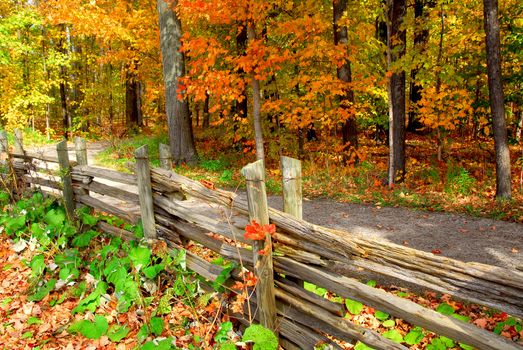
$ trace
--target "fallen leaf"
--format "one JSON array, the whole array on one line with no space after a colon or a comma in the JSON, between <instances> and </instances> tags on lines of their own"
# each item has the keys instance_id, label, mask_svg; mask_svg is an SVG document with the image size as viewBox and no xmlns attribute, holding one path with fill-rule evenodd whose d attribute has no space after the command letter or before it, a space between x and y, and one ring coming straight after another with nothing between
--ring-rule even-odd
<instances>
[{"instance_id":1,"label":"fallen leaf","mask_svg":"<svg viewBox=\"0 0 523 350\"><path fill-rule=\"evenodd\" d=\"M438 255L442 253L439 249L433 249L432 252L433 254Z\"/></svg>"}]
</instances>

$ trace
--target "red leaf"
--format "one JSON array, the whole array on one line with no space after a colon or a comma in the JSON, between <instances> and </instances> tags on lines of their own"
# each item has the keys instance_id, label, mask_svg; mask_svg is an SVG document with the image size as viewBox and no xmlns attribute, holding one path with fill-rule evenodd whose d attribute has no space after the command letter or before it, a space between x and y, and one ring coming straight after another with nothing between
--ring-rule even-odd
<instances>
[{"instance_id":1,"label":"red leaf","mask_svg":"<svg viewBox=\"0 0 523 350\"><path fill-rule=\"evenodd\" d=\"M438 249L433 249L432 252L433 254L437 255L441 254L441 251Z\"/></svg>"}]
</instances>

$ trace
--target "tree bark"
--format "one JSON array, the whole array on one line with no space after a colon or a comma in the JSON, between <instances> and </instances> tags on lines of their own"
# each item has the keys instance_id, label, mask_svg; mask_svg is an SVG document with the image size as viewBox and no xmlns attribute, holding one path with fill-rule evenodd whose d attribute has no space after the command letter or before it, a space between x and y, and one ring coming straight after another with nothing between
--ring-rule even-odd
<instances>
[{"instance_id":1,"label":"tree bark","mask_svg":"<svg viewBox=\"0 0 523 350\"><path fill-rule=\"evenodd\" d=\"M209 94L206 94L206 97L204 102L203 111L203 122L202 127L205 129L209 128L210 122L209 103Z\"/></svg>"},{"instance_id":2,"label":"tree bark","mask_svg":"<svg viewBox=\"0 0 523 350\"><path fill-rule=\"evenodd\" d=\"M178 79L185 74L185 63L183 54L180 52L182 31L180 20L175 13L174 8L179 4L177 0L168 3L164 0L157 0L157 6L159 15L160 33L160 40L162 53L163 71L165 90L165 100L169 134L169 142L174 162L179 164L183 162L192 163L196 162L197 158L197 154L194 143L191 119L188 103L185 97L183 91L178 91L179 86ZM177 98L180 92L182 99Z\"/></svg>"},{"instance_id":3,"label":"tree bark","mask_svg":"<svg viewBox=\"0 0 523 350\"><path fill-rule=\"evenodd\" d=\"M256 154L257 160L264 160L264 142L262 126L261 121L261 97L260 84L256 77L253 71L251 74L251 79L253 98L253 115L255 138L256 150ZM256 39L255 31L252 23L249 23L248 28L248 38L250 42Z\"/></svg>"},{"instance_id":4,"label":"tree bark","mask_svg":"<svg viewBox=\"0 0 523 350\"><path fill-rule=\"evenodd\" d=\"M504 108L504 99L501 78L500 45L500 33L498 15L498 0L484 0L484 25L486 36L487 63L488 73L489 95L492 118L496 158L496 198L511 199L511 170L510 157L507 139L507 132Z\"/></svg>"},{"instance_id":5,"label":"tree bark","mask_svg":"<svg viewBox=\"0 0 523 350\"><path fill-rule=\"evenodd\" d=\"M421 85L415 80L418 72L418 68L413 68L410 73L410 92L409 96L410 104L410 108L408 114L408 122L407 131L414 132L422 128L422 124L419 120L416 106L421 99L422 95L421 96L422 89ZM428 39L429 33L427 29L420 29L416 27L414 37L414 48L418 50L418 54L421 54L425 49ZM433 1L419 0L415 0L414 5L414 14L416 22L420 21L424 22L428 20L426 13L424 11L425 4L428 3L428 6L433 7L434 5Z\"/></svg>"},{"instance_id":6,"label":"tree bark","mask_svg":"<svg viewBox=\"0 0 523 350\"><path fill-rule=\"evenodd\" d=\"M348 44L348 33L346 25L341 26L338 24L344 13L347 10L348 0L333 0L333 21L334 43L336 46L340 45L346 52ZM342 140L344 147L344 152L343 156L345 161L349 160L347 151L358 149L358 135L357 124L354 113L351 113L350 117L343 123L342 130ZM351 63L348 59L341 65L343 66L337 68L337 78L346 83L345 94L340 99L340 106L344 109L351 109L354 105L355 101L353 89L349 85L352 81Z\"/></svg>"},{"instance_id":7,"label":"tree bark","mask_svg":"<svg viewBox=\"0 0 523 350\"><path fill-rule=\"evenodd\" d=\"M60 94L61 105L64 137L66 140L69 138L70 120L70 116L68 112L67 103L67 96L66 85L67 73L65 65L60 65L60 82L59 86ZM66 45L62 36L58 43L58 51L65 55L67 51ZM66 34L66 29L64 25L61 25L62 34L65 36Z\"/></svg>"},{"instance_id":8,"label":"tree bark","mask_svg":"<svg viewBox=\"0 0 523 350\"><path fill-rule=\"evenodd\" d=\"M405 100L405 71L396 69L392 73L389 79L389 148L389 186L393 186L394 183L403 181L405 174L405 119L406 115ZM406 51L406 30L401 28L406 11L406 0L387 0L388 9L387 54L389 68L403 57Z\"/></svg>"},{"instance_id":9,"label":"tree bark","mask_svg":"<svg viewBox=\"0 0 523 350\"><path fill-rule=\"evenodd\" d=\"M126 110L125 108L126 118L126 124L128 131L135 131L136 127L142 126L140 121L141 117L140 104L139 100L140 98L139 93L140 85L137 79L136 74L132 71L135 67L131 67L126 70L125 92Z\"/></svg>"}]
</instances>

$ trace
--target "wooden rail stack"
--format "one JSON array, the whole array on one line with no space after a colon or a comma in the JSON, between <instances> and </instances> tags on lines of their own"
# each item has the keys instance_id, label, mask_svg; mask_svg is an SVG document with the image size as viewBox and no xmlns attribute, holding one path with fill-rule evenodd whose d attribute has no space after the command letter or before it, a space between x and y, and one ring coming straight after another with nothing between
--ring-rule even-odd
<instances>
[{"instance_id":1,"label":"wooden rail stack","mask_svg":"<svg viewBox=\"0 0 523 350\"><path fill-rule=\"evenodd\" d=\"M334 230L311 224L301 218L301 177L299 161L288 158L282 158L285 212L267 207L262 163L247 165L242 172L247 182L247 202L234 193L214 188L172 172L168 148L161 147L162 168L150 168L146 147L136 150L136 175L86 165L85 148L79 140L76 149L78 162L68 162L66 143L57 145L58 158L25 152L22 147L9 157L23 161L13 163L18 175L29 185L57 191L62 195L68 212L77 205L86 205L134 224L141 219L147 239L160 239L177 248L188 239L202 245L227 259L239 262L256 273L258 278L257 297L250 300L256 308L258 320L278 333L285 349L312 349L318 342L325 342L339 348L331 338L349 342L360 341L376 349L406 349L403 345L392 342L376 332L354 324L344 318L345 306L325 299L307 291L301 286L304 280L324 288L342 297L353 299L436 333L480 349L523 349L520 345L468 323L439 313L382 290L368 286L354 278L363 272L450 295L461 300L493 308L517 317L523 317L523 272L479 263L467 263L379 240L357 237L346 231ZM262 245L243 239L244 227L253 219L262 224L270 222L278 229L272 239L273 255L257 255L256 251L268 246L271 237ZM188 251L188 268L212 281L218 277L222 269ZM133 237L131 233L103 222L98 227L111 234ZM228 239L218 239L216 233ZM229 242L242 242L242 246Z\"/></svg>"}]
</instances>

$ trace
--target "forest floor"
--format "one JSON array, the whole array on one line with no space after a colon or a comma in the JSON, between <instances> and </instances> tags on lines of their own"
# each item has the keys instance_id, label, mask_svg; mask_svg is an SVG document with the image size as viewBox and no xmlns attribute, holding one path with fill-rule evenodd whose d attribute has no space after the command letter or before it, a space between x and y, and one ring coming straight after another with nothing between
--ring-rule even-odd
<instances>
[{"instance_id":1,"label":"forest floor","mask_svg":"<svg viewBox=\"0 0 523 350\"><path fill-rule=\"evenodd\" d=\"M347 231L360 236L373 237L417 249L464 261L471 261L523 270L523 224L457 213L436 212L398 206L382 206L375 204L364 204L341 202L331 198L318 197L310 199L305 198L303 205L303 218L307 221L319 225ZM88 156L90 164L100 164L100 155L109 145L105 142L90 142L88 146ZM282 210L282 195L269 195L269 206ZM36 150L54 156L54 146L43 146ZM74 147L70 146L70 158L75 160ZM232 190L244 194L243 189ZM127 169L132 164L125 164Z\"/></svg>"}]
</instances>

